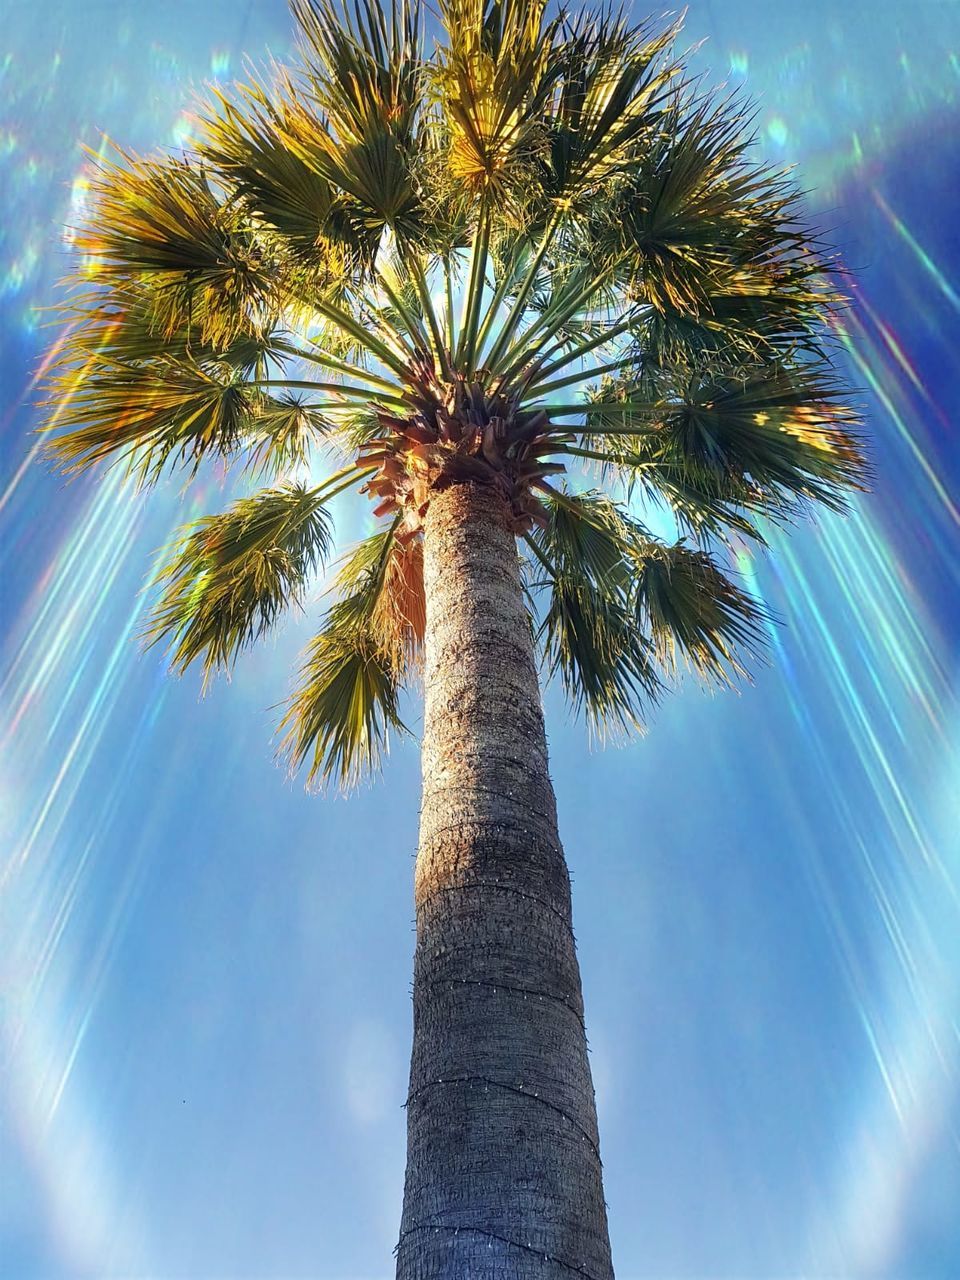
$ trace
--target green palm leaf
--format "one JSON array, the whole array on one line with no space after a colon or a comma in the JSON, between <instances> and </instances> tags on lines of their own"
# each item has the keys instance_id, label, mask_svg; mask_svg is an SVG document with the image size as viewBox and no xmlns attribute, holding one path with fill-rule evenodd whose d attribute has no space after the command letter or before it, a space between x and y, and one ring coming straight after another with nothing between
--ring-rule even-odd
<instances>
[{"instance_id":1,"label":"green palm leaf","mask_svg":"<svg viewBox=\"0 0 960 1280\"><path fill-rule=\"evenodd\" d=\"M338 194L327 175L328 155L318 140L327 132L323 120L301 104L288 80L280 77L271 94L264 86L254 83L242 86L236 103L218 91L204 115L200 152L251 213L282 238L282 245L298 264L310 270L313 287L338 289L351 276L354 266L369 259L375 247L369 235L358 235Z\"/></svg>"},{"instance_id":2,"label":"green palm leaf","mask_svg":"<svg viewBox=\"0 0 960 1280\"><path fill-rule=\"evenodd\" d=\"M622 15L582 11L576 15L552 52L558 88L547 116L549 143L546 187L552 197L578 203L587 192L596 193L596 183L631 170L636 162L638 141L650 133L658 121L664 93L677 74L677 68L662 57L678 33L677 26L652 36L645 26L631 28Z\"/></svg>"},{"instance_id":3,"label":"green palm leaf","mask_svg":"<svg viewBox=\"0 0 960 1280\"><path fill-rule=\"evenodd\" d=\"M222 344L273 307L276 278L251 227L243 223L234 209L218 199L202 171L185 162L146 160L117 149L118 160L100 158L92 184L95 214L92 222L77 235L76 246L92 259L86 278L105 283L147 277L153 285L152 305L167 334L188 326L203 340Z\"/></svg>"},{"instance_id":4,"label":"green palm leaf","mask_svg":"<svg viewBox=\"0 0 960 1280\"><path fill-rule=\"evenodd\" d=\"M681 367L643 382L608 383L587 407L585 436L601 439L595 453L624 470L628 479L660 494L694 525L701 508L706 528L722 517L722 508L761 513L775 520L788 518L800 507L816 502L843 510L846 490L861 488L865 478L865 461L856 430L857 412L843 401L848 393L828 365L808 363L795 366L756 365L727 372ZM661 395L646 400L652 389Z\"/></svg>"},{"instance_id":5,"label":"green palm leaf","mask_svg":"<svg viewBox=\"0 0 960 1280\"><path fill-rule=\"evenodd\" d=\"M635 558L634 608L637 622L651 636L658 661L670 675L676 672L681 655L698 675L722 683L730 683L733 675L746 675L744 660L757 658L762 651L764 627L771 619L763 606L736 586L707 552L687 548L682 542L669 546L650 541Z\"/></svg>"},{"instance_id":6,"label":"green palm leaf","mask_svg":"<svg viewBox=\"0 0 960 1280\"><path fill-rule=\"evenodd\" d=\"M785 353L802 351L814 357L825 354L821 330L824 313L841 302L838 296L820 276L819 266L762 264L717 271L695 310L665 305L651 312L637 328L637 340L648 365L655 370L684 364L720 370L752 361L775 361Z\"/></svg>"},{"instance_id":7,"label":"green palm leaf","mask_svg":"<svg viewBox=\"0 0 960 1280\"><path fill-rule=\"evenodd\" d=\"M623 282L651 304L658 313L698 316L711 314L711 297L753 277L753 293L777 301L790 296L809 276L825 269L815 241L804 231L793 193L781 173L748 162L747 115L737 102L688 104L678 96L643 149L634 172L623 182L615 198L602 208L595 236L608 252L622 253L630 269Z\"/></svg>"},{"instance_id":8,"label":"green palm leaf","mask_svg":"<svg viewBox=\"0 0 960 1280\"><path fill-rule=\"evenodd\" d=\"M549 670L560 675L564 691L576 708L584 708L592 725L602 733L641 730L647 709L659 694L659 684L653 668L649 647L634 626L629 611L618 596L606 594L593 582L558 577L554 579L549 605L541 630Z\"/></svg>"},{"instance_id":9,"label":"green palm leaf","mask_svg":"<svg viewBox=\"0 0 960 1280\"><path fill-rule=\"evenodd\" d=\"M347 788L364 773L377 767L388 745L389 731L406 732L398 713L399 689L423 634L422 561L418 551L397 542L393 525L358 544L339 571L335 589L341 594L309 647L300 675L300 682L281 725L286 732L281 746L295 769L307 762L309 781L330 779Z\"/></svg>"},{"instance_id":10,"label":"green palm leaf","mask_svg":"<svg viewBox=\"0 0 960 1280\"><path fill-rule=\"evenodd\" d=\"M555 73L551 74L550 51L558 23L544 23L546 5L540 0L441 0L440 15L450 39L433 72L435 91L442 110L447 141L444 160L447 180L472 196L498 200L504 209L513 208L524 183L529 180L536 151L544 144L542 121Z\"/></svg>"},{"instance_id":11,"label":"green palm leaf","mask_svg":"<svg viewBox=\"0 0 960 1280\"><path fill-rule=\"evenodd\" d=\"M304 468L309 464L314 446L337 431L339 427L322 416L302 397L294 393L287 392L275 397L263 396L258 399L251 419L250 468L263 474L277 475Z\"/></svg>"},{"instance_id":12,"label":"green palm leaf","mask_svg":"<svg viewBox=\"0 0 960 1280\"><path fill-rule=\"evenodd\" d=\"M386 227L403 238L416 239L425 224L416 177L418 165L418 118L422 110L419 7L404 0L393 0L388 23L380 6L365 0L339 11L329 0L293 0L293 10L301 25L307 53L312 95L330 129L315 129L316 147L300 135L287 135L296 153L310 156L322 174L343 193L343 208L358 234L366 234L376 241Z\"/></svg>"},{"instance_id":13,"label":"green palm leaf","mask_svg":"<svg viewBox=\"0 0 960 1280\"><path fill-rule=\"evenodd\" d=\"M291 7L297 20L305 49L311 91L337 138L343 141L362 139L372 121L389 123L400 141L410 141L423 109L421 14L420 7L406 0L391 0L388 17L380 5L367 0L339 7L327 0L292 0Z\"/></svg>"},{"instance_id":14,"label":"green palm leaf","mask_svg":"<svg viewBox=\"0 0 960 1280\"><path fill-rule=\"evenodd\" d=\"M681 658L701 678L729 684L735 675L746 675L745 661L762 654L765 625L771 620L763 605L739 589L707 551L688 548L682 541L669 546L652 537L641 524L601 492L581 494L553 493L547 504L550 518L544 529L530 541L540 564L548 570L551 595L542 628L550 669L559 673L567 693L577 705L583 705L595 723L620 728L639 725L645 706L657 698L661 688L657 666L667 678L676 676Z\"/></svg>"},{"instance_id":15,"label":"green palm leaf","mask_svg":"<svg viewBox=\"0 0 960 1280\"><path fill-rule=\"evenodd\" d=\"M312 643L301 671L301 682L281 728L288 730L282 744L294 770L307 763L309 782L329 778L348 788L365 772L376 769L387 746L389 730L404 731L398 712L399 689L391 663L361 627L346 620L335 608Z\"/></svg>"},{"instance_id":16,"label":"green palm leaf","mask_svg":"<svg viewBox=\"0 0 960 1280\"><path fill-rule=\"evenodd\" d=\"M700 475L752 485L763 494L765 510L772 515L790 511L798 502L817 502L839 509L844 505L844 490L860 485L864 467L862 451L853 428L857 413L842 401L848 395L829 369L808 365L791 369L781 366L755 368L739 376L693 378L687 385L682 403L664 413L659 434L646 438L663 459L686 467L695 478Z\"/></svg>"},{"instance_id":17,"label":"green palm leaf","mask_svg":"<svg viewBox=\"0 0 960 1280\"><path fill-rule=\"evenodd\" d=\"M185 527L157 578L164 588L147 630L150 643L167 640L174 669L181 673L196 659L202 659L205 681L215 670L230 667L240 650L260 637L287 607L301 602L309 578L331 547L330 519L323 506L323 488L309 489L301 485L288 485L239 500L221 515L207 517Z\"/></svg>"},{"instance_id":18,"label":"green palm leaf","mask_svg":"<svg viewBox=\"0 0 960 1280\"><path fill-rule=\"evenodd\" d=\"M658 698L661 686L654 665L654 647L638 625L630 602L630 547L642 532L604 494L552 494L547 504L549 519L528 541L548 577L540 584L550 591L540 630L549 672L559 675L566 694L577 708L584 710L592 726L602 733L641 728L647 708Z\"/></svg>"},{"instance_id":19,"label":"green palm leaf","mask_svg":"<svg viewBox=\"0 0 960 1280\"><path fill-rule=\"evenodd\" d=\"M624 587L628 560L628 547L633 531L620 507L602 492L590 491L579 494L554 492L548 500L550 520L541 540L545 550L558 566L565 565L613 591Z\"/></svg>"},{"instance_id":20,"label":"green palm leaf","mask_svg":"<svg viewBox=\"0 0 960 1280\"><path fill-rule=\"evenodd\" d=\"M238 450L249 432L256 398L234 371L224 367L206 368L187 360L155 360L148 364L109 363L104 359L89 369L70 365L61 369L47 400L57 415L50 425L60 433L51 438L47 451L70 473L82 471L116 455L144 481L154 480L168 462L185 463L195 469L206 455L228 455Z\"/></svg>"},{"instance_id":21,"label":"green palm leaf","mask_svg":"<svg viewBox=\"0 0 960 1280\"><path fill-rule=\"evenodd\" d=\"M204 368L225 367L248 376L263 368L267 357L275 354L268 331L252 324L241 324L222 340L205 339L188 321L172 327L163 290L151 279L116 282L108 289L85 285L76 289L59 309L61 318L70 328L54 365L55 377L67 380L57 389L67 392L80 369L106 365L139 365L159 360L192 363Z\"/></svg>"}]
</instances>

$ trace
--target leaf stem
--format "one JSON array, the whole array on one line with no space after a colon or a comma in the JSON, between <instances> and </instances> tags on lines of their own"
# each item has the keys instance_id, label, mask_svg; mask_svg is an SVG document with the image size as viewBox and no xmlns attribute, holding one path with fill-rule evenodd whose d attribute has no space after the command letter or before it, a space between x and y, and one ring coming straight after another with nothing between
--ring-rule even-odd
<instances>
[{"instance_id":1,"label":"leaf stem","mask_svg":"<svg viewBox=\"0 0 960 1280\"><path fill-rule=\"evenodd\" d=\"M355 465L337 472L313 491L318 494L323 489L323 502L327 502L340 493L356 484L364 475L378 470L377 466L369 466ZM350 473L348 478L328 492L327 487L346 473Z\"/></svg>"},{"instance_id":2,"label":"leaf stem","mask_svg":"<svg viewBox=\"0 0 960 1280\"><path fill-rule=\"evenodd\" d=\"M439 321L430 296L428 284L420 263L413 255L407 265L420 300L432 336L434 352L444 377L450 378L452 374L449 356L444 343Z\"/></svg>"},{"instance_id":3,"label":"leaf stem","mask_svg":"<svg viewBox=\"0 0 960 1280\"><path fill-rule=\"evenodd\" d=\"M655 464L645 461L633 461L631 455L619 457L610 454L569 445L557 445L555 452L567 455L572 455L606 463L613 466L626 466L633 470L649 469Z\"/></svg>"},{"instance_id":4,"label":"leaf stem","mask_svg":"<svg viewBox=\"0 0 960 1280\"><path fill-rule=\"evenodd\" d=\"M535 283L537 274L562 219L561 209L557 207L551 215L543 234L540 244L534 254L510 311L487 358L487 364L493 370L497 370L497 363L506 350L523 316L530 293Z\"/></svg>"},{"instance_id":5,"label":"leaf stem","mask_svg":"<svg viewBox=\"0 0 960 1280\"><path fill-rule=\"evenodd\" d=\"M653 413L670 407L647 402L614 401L604 402L582 401L578 403L557 405L543 405L544 410L552 417L567 417L599 411L603 412L618 410L625 412L642 412ZM582 430L595 434L624 434L624 428L608 429L586 428Z\"/></svg>"},{"instance_id":6,"label":"leaf stem","mask_svg":"<svg viewBox=\"0 0 960 1280\"><path fill-rule=\"evenodd\" d=\"M462 303L461 328L457 351L457 359L464 362L468 375L472 370L476 349L477 324L485 280L491 220L487 204L484 198L479 211L477 233L472 243L469 281Z\"/></svg>"},{"instance_id":7,"label":"leaf stem","mask_svg":"<svg viewBox=\"0 0 960 1280\"><path fill-rule=\"evenodd\" d=\"M404 403L396 397L386 396L379 390L331 382L318 382L306 380L278 379L258 379L243 383L247 387L267 388L274 387L325 391L346 399L357 399L363 401L377 401L392 400L397 403Z\"/></svg>"},{"instance_id":8,"label":"leaf stem","mask_svg":"<svg viewBox=\"0 0 960 1280\"><path fill-rule=\"evenodd\" d=\"M618 323L612 328L570 349L566 353L539 369L534 378L528 385L531 388L538 386L543 380L577 359L629 332L634 322L632 319ZM544 359L564 345L560 342L552 349L548 349L540 358Z\"/></svg>"},{"instance_id":9,"label":"leaf stem","mask_svg":"<svg viewBox=\"0 0 960 1280\"><path fill-rule=\"evenodd\" d=\"M348 313L326 301L311 301L310 303L318 312L356 340L359 344L405 380L409 372L402 360L382 341L371 334Z\"/></svg>"},{"instance_id":10,"label":"leaf stem","mask_svg":"<svg viewBox=\"0 0 960 1280\"><path fill-rule=\"evenodd\" d=\"M446 253L444 257L444 272L445 284L447 332L446 339L447 347L453 352L455 335L454 330L455 323L454 314L453 283L452 268L450 254Z\"/></svg>"},{"instance_id":11,"label":"leaf stem","mask_svg":"<svg viewBox=\"0 0 960 1280\"><path fill-rule=\"evenodd\" d=\"M542 348L560 328L580 310L600 288L613 269L609 267L598 275L591 276L588 284L577 292L570 301L549 306L528 328L512 346L507 354L513 354L513 358L500 372L503 380L507 379ZM530 341L534 336L540 334L535 341Z\"/></svg>"},{"instance_id":12,"label":"leaf stem","mask_svg":"<svg viewBox=\"0 0 960 1280\"><path fill-rule=\"evenodd\" d=\"M415 353L418 344L424 354L430 351L431 347L429 338L419 318L407 307L402 298L391 286L387 280L383 271L378 271L378 279L380 284L394 308L402 318L414 342L415 346L411 353Z\"/></svg>"},{"instance_id":13,"label":"leaf stem","mask_svg":"<svg viewBox=\"0 0 960 1280\"><path fill-rule=\"evenodd\" d=\"M534 538L533 539L529 533L523 532L522 537L542 565L553 580L557 579L558 575L557 571L550 561L538 546Z\"/></svg>"},{"instance_id":14,"label":"leaf stem","mask_svg":"<svg viewBox=\"0 0 960 1280\"><path fill-rule=\"evenodd\" d=\"M593 366L554 381L538 385L535 397L540 398L555 390L589 380L608 372L614 372L636 363L633 355L598 366Z\"/></svg>"},{"instance_id":15,"label":"leaf stem","mask_svg":"<svg viewBox=\"0 0 960 1280\"><path fill-rule=\"evenodd\" d=\"M396 383L369 372L357 366L324 354L302 350L291 344L281 341L274 341L274 348L292 356L303 359L332 371L355 377L402 396L402 390Z\"/></svg>"}]
</instances>

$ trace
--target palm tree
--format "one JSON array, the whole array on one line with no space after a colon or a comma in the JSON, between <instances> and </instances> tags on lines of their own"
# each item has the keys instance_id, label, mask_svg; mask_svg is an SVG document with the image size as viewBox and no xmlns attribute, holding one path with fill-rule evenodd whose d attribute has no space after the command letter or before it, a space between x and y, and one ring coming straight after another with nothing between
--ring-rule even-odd
<instances>
[{"instance_id":1,"label":"palm tree","mask_svg":"<svg viewBox=\"0 0 960 1280\"><path fill-rule=\"evenodd\" d=\"M804 225L790 181L752 157L743 106L706 95L673 52L677 30L636 26L606 9L548 14L541 0L442 0L429 40L416 0L291 1L299 33L299 58L203 103L189 155L148 159L118 149L96 161L91 217L75 238L79 257L50 391L52 452L69 473L117 458L146 486L175 467L193 476L217 459L240 466L255 486L223 512L186 525L167 554L148 638L168 643L178 673L197 661L208 678L303 602L334 547L331 500L352 489L371 499L373 532L345 555L283 721L285 751L311 778L348 784L377 764L400 723L400 689L420 673L425 694L408 1155L397 1277L612 1277L595 1112L566 872L547 761L536 652L598 734L631 732L685 666L707 681L732 682L761 647L768 615L731 575L730 554L817 502L835 510L865 475L854 414L831 364L828 322L838 306L828 250ZM674 531L664 540L648 529L651 513Z\"/></svg>"}]
</instances>

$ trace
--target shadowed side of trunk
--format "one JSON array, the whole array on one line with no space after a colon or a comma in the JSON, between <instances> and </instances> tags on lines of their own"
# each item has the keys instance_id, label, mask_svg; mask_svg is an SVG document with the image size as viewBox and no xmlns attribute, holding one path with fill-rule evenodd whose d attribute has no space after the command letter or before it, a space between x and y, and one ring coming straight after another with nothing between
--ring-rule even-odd
<instances>
[{"instance_id":1,"label":"shadowed side of trunk","mask_svg":"<svg viewBox=\"0 0 960 1280\"><path fill-rule=\"evenodd\" d=\"M593 1090L586 1050L580 980L571 925L569 881L558 832L530 625L520 583L516 545L504 503L493 488L460 483L433 494L425 522L424 567L427 607L422 815L416 873L417 939L414 990L414 1037L408 1110L407 1170L397 1269L398 1280L520 1280L584 1276L604 1280L612 1277Z\"/></svg>"}]
</instances>

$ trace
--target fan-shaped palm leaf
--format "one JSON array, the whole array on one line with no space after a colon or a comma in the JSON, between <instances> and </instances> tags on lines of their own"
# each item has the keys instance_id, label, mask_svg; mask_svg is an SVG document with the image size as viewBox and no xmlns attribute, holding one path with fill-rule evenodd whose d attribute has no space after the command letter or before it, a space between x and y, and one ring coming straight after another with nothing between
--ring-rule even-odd
<instances>
[{"instance_id":1,"label":"fan-shaped palm leaf","mask_svg":"<svg viewBox=\"0 0 960 1280\"><path fill-rule=\"evenodd\" d=\"M312 94L330 128L315 131L317 141L316 162L322 173L346 195L342 205L357 230L377 239L385 227L404 238L416 238L423 224L416 178L418 155L417 119L422 110L420 27L418 7L407 0L393 0L388 23L380 6L365 0L339 11L329 0L294 0L293 7L305 36Z\"/></svg>"},{"instance_id":2,"label":"fan-shaped palm leaf","mask_svg":"<svg viewBox=\"0 0 960 1280\"><path fill-rule=\"evenodd\" d=\"M747 274L753 276L753 291L772 299L788 296L797 282L824 268L810 237L804 232L793 194L781 173L748 162L747 118L742 108L732 101L715 105L706 100L690 108L680 95L661 120L632 173L600 213L602 224L594 230L599 244L621 255L628 272L623 281L662 314L709 315L711 295L727 291Z\"/></svg>"},{"instance_id":3,"label":"fan-shaped palm leaf","mask_svg":"<svg viewBox=\"0 0 960 1280\"><path fill-rule=\"evenodd\" d=\"M168 362L159 359L143 365L102 362L90 368L66 366L51 389L50 403L57 406L56 426L62 432L50 440L49 451L70 473L85 470L113 456L126 460L129 468L144 480L153 480L168 462L186 463L195 469L205 455L227 455L240 449L251 424L256 399L232 370L206 369L190 361Z\"/></svg>"},{"instance_id":4,"label":"fan-shaped palm leaf","mask_svg":"<svg viewBox=\"0 0 960 1280\"><path fill-rule=\"evenodd\" d=\"M183 530L158 578L164 589L147 631L151 642L168 639L173 667L182 673L195 659L202 659L205 679L217 668L228 668L242 648L259 638L291 603L301 600L308 578L331 547L331 530L322 487L311 490L299 485L286 485L238 501L224 513L199 520Z\"/></svg>"},{"instance_id":5,"label":"fan-shaped palm leaf","mask_svg":"<svg viewBox=\"0 0 960 1280\"><path fill-rule=\"evenodd\" d=\"M261 473L277 475L302 469L309 463L314 446L337 431L338 426L323 417L300 395L288 392L276 397L262 396L257 401L250 425L253 435L250 445L250 466Z\"/></svg>"},{"instance_id":6,"label":"fan-shaped palm leaf","mask_svg":"<svg viewBox=\"0 0 960 1280\"><path fill-rule=\"evenodd\" d=\"M739 267L714 273L713 281L704 284L704 295L695 310L666 305L651 311L637 327L637 342L649 367L654 370L684 365L721 370L749 362L774 361L789 353L802 352L813 357L823 357L822 322L825 311L840 304L839 296L822 277L822 268L790 263Z\"/></svg>"},{"instance_id":7,"label":"fan-shaped palm leaf","mask_svg":"<svg viewBox=\"0 0 960 1280\"><path fill-rule=\"evenodd\" d=\"M532 157L543 142L542 115L551 86L550 51L557 23L544 24L544 0L441 0L441 17L450 38L433 75L448 137L446 162L447 178L475 197L492 197L512 203L518 187L529 174Z\"/></svg>"},{"instance_id":8,"label":"fan-shaped palm leaf","mask_svg":"<svg viewBox=\"0 0 960 1280\"><path fill-rule=\"evenodd\" d=\"M695 377L687 385L682 403L662 414L660 431L651 440L663 459L686 467L693 476L705 474L751 484L764 494L770 515L775 515L802 500L842 508L845 490L860 485L864 467L863 454L851 426L856 422L855 410L842 402L847 393L829 369L806 365L790 368L779 366L755 368L738 377L733 372L724 377Z\"/></svg>"},{"instance_id":9,"label":"fan-shaped palm leaf","mask_svg":"<svg viewBox=\"0 0 960 1280\"><path fill-rule=\"evenodd\" d=\"M601 732L641 728L647 707L659 696L660 684L653 664L654 648L637 624L630 607L629 586L630 541L637 531L609 499L600 494L571 495L553 492L546 505L550 518L527 541L547 576L538 584L548 589L548 601L540 629L548 670L559 674L565 691L576 707L584 709L591 724Z\"/></svg>"},{"instance_id":10,"label":"fan-shaped palm leaf","mask_svg":"<svg viewBox=\"0 0 960 1280\"><path fill-rule=\"evenodd\" d=\"M398 715L398 697L408 661L423 635L422 566L418 551L410 553L396 540L393 526L361 542L347 558L338 575L335 590L340 594L307 652L297 688L280 728L287 730L281 746L295 768L308 761L308 779L331 778L346 787L363 772L376 766L387 745L390 730L406 731Z\"/></svg>"},{"instance_id":11,"label":"fan-shaped palm leaf","mask_svg":"<svg viewBox=\"0 0 960 1280\"><path fill-rule=\"evenodd\" d=\"M272 93L257 82L242 86L237 103L218 91L202 117L203 137L199 150L250 212L281 236L283 245L303 267L311 270L317 283L335 291L351 278L354 265L367 261L375 248L370 236L359 236L326 173L327 157L317 141L325 131L324 122L304 109L288 80L281 75Z\"/></svg>"},{"instance_id":12,"label":"fan-shaped palm leaf","mask_svg":"<svg viewBox=\"0 0 960 1280\"><path fill-rule=\"evenodd\" d=\"M661 476L666 480L663 490L668 500L678 485L688 490L695 508L701 495L782 519L802 504L817 502L840 509L844 503L844 490L862 486L866 466L855 429L857 412L841 400L847 393L828 366L808 363L794 366L756 365L719 374L711 369L676 369L654 386L666 395L661 399L642 399L652 384L625 380L607 384L587 407L585 435L609 438L597 451L649 487L656 487Z\"/></svg>"},{"instance_id":13,"label":"fan-shaped palm leaf","mask_svg":"<svg viewBox=\"0 0 960 1280\"><path fill-rule=\"evenodd\" d=\"M660 117L663 98L679 69L663 57L678 32L677 26L652 35L646 26L631 27L622 14L581 12L574 17L551 52L557 90L547 111L548 148L545 159L547 173L544 185L551 198L569 201L572 207L580 207L587 192L596 195L598 182L634 169L638 141L652 133Z\"/></svg>"},{"instance_id":14,"label":"fan-shaped palm leaf","mask_svg":"<svg viewBox=\"0 0 960 1280\"><path fill-rule=\"evenodd\" d=\"M202 170L180 160L147 160L116 149L117 158L100 158L91 184L95 213L92 223L77 234L76 246L90 258L86 273L88 279L107 282L149 277L154 284L153 307L167 334L188 326L203 340L223 344L271 308L276 297L275 279L254 231L215 195Z\"/></svg>"},{"instance_id":15,"label":"fan-shaped palm leaf","mask_svg":"<svg viewBox=\"0 0 960 1280\"><path fill-rule=\"evenodd\" d=\"M729 684L733 675L746 675L744 660L757 658L763 647L763 627L770 619L764 606L741 590L720 568L713 557L701 550L693 550L680 543L668 546L650 540L635 557L636 574L633 595L637 624L652 637L658 661L670 674L676 671L680 654L698 675Z\"/></svg>"}]
</instances>

